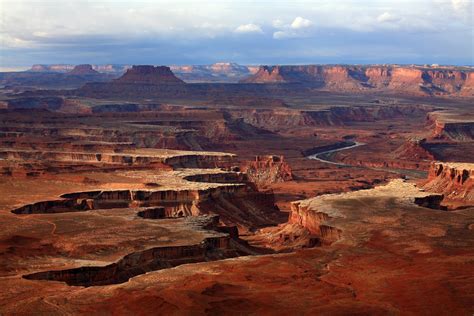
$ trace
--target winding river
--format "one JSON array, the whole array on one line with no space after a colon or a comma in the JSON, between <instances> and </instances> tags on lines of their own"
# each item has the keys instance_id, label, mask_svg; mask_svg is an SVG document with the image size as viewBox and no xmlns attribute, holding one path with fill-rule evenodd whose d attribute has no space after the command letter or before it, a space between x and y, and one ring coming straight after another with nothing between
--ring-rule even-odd
<instances>
[{"instance_id":1,"label":"winding river","mask_svg":"<svg viewBox=\"0 0 474 316\"><path fill-rule=\"evenodd\" d=\"M355 165L346 164L338 162L332 161L330 160L331 155L335 152L346 150L365 145L367 144L360 142L352 142L343 147L335 149L327 150L314 154L307 156L308 159L316 160L325 163L339 166L348 167L368 169L384 171L395 173L402 175L406 175L415 178L424 178L427 176L427 172L418 170L401 169L383 168L378 168Z\"/></svg>"},{"instance_id":2,"label":"winding river","mask_svg":"<svg viewBox=\"0 0 474 316\"><path fill-rule=\"evenodd\" d=\"M329 159L330 155L335 152L346 150L365 145L365 143L358 142L354 142L354 143L341 148L329 150L314 154L307 157L307 158L320 161L320 162L332 164L342 166L352 166L347 164L331 161Z\"/></svg>"}]
</instances>

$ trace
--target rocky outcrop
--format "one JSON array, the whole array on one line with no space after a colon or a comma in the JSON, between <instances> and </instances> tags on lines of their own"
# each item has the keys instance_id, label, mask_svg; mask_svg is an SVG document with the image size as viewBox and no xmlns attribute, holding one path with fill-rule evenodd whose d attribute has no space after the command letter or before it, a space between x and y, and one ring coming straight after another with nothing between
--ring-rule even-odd
<instances>
[{"instance_id":1,"label":"rocky outcrop","mask_svg":"<svg viewBox=\"0 0 474 316\"><path fill-rule=\"evenodd\" d=\"M462 115L455 114L448 111L437 111L428 114L427 119L428 123L433 130L433 137L440 139L455 140L453 141L468 142L474 140L474 120L470 114Z\"/></svg>"},{"instance_id":2,"label":"rocky outcrop","mask_svg":"<svg viewBox=\"0 0 474 316\"><path fill-rule=\"evenodd\" d=\"M381 106L367 106L331 107L325 110L305 111L286 109L260 109L238 110L228 111L227 116L235 120L240 119L253 126L271 131L278 131L288 127L317 126L340 126L354 122L366 122L403 117L408 115L413 116L425 116L428 111L432 110L431 107L415 105L385 105Z\"/></svg>"},{"instance_id":3,"label":"rocky outcrop","mask_svg":"<svg viewBox=\"0 0 474 316\"><path fill-rule=\"evenodd\" d=\"M252 76L248 78L241 80L241 83L283 83L288 81L284 79L284 78L280 73L280 67L262 66L261 66L257 72Z\"/></svg>"},{"instance_id":4,"label":"rocky outcrop","mask_svg":"<svg viewBox=\"0 0 474 316\"><path fill-rule=\"evenodd\" d=\"M97 153L85 151L76 152L72 151L36 150L26 150L0 149L0 158L5 159L21 161L45 161L68 162L96 163L117 165L140 166L155 166L159 167L164 165L175 168L204 168L215 167L221 162L227 162L231 159L232 155L226 155L222 156L216 155L184 154L165 156L142 153L125 152L123 153Z\"/></svg>"},{"instance_id":5,"label":"rocky outcrop","mask_svg":"<svg viewBox=\"0 0 474 316\"><path fill-rule=\"evenodd\" d=\"M459 141L470 141L474 140L474 122L443 122L437 121L434 136L438 138L443 138L447 137L447 138Z\"/></svg>"},{"instance_id":6,"label":"rocky outcrop","mask_svg":"<svg viewBox=\"0 0 474 316\"><path fill-rule=\"evenodd\" d=\"M255 160L244 163L242 171L246 173L250 181L254 182L259 186L263 186L278 182L291 181L293 178L291 167L286 163L283 156L271 156L256 156Z\"/></svg>"},{"instance_id":7,"label":"rocky outcrop","mask_svg":"<svg viewBox=\"0 0 474 316\"><path fill-rule=\"evenodd\" d=\"M196 216L207 214L219 214L224 224L235 224L244 230L253 229L271 224L276 224L281 220L279 210L275 205L274 197L272 192L261 192L257 190L250 184L224 184L218 186L214 185L206 189L164 190L119 190L78 192L61 195L62 199L43 201L25 205L11 211L15 214L39 214L54 213L77 212L93 210L138 207L164 207L164 213L158 210L150 211L154 214L163 214L155 216L171 217ZM137 214L142 217L146 217L148 212Z\"/></svg>"},{"instance_id":8,"label":"rocky outcrop","mask_svg":"<svg viewBox=\"0 0 474 316\"><path fill-rule=\"evenodd\" d=\"M432 162L430 169L428 179L422 187L427 191L439 193L444 195L444 199L442 205L446 206L451 209L462 207L470 206L474 205L474 164L468 163L458 163Z\"/></svg>"},{"instance_id":9,"label":"rocky outcrop","mask_svg":"<svg viewBox=\"0 0 474 316\"><path fill-rule=\"evenodd\" d=\"M257 73L240 81L244 83L296 83L309 85L333 91L348 92L365 92L376 91L397 93L402 92L421 95L444 95L473 96L472 91L473 71L456 68L425 68L417 66L368 66L334 65L305 65L303 66L261 66Z\"/></svg>"},{"instance_id":10,"label":"rocky outcrop","mask_svg":"<svg viewBox=\"0 0 474 316\"><path fill-rule=\"evenodd\" d=\"M467 74L467 77L465 82L461 89L461 95L466 96L470 96L474 95L474 72L471 72Z\"/></svg>"},{"instance_id":11,"label":"rocky outcrop","mask_svg":"<svg viewBox=\"0 0 474 316\"><path fill-rule=\"evenodd\" d=\"M134 66L127 71L123 76L115 80L114 79L114 83L121 84L154 85L179 84L184 84L184 82L176 77L173 73L169 67L163 66L157 66L157 67L146 65L141 65L139 66Z\"/></svg>"},{"instance_id":12,"label":"rocky outcrop","mask_svg":"<svg viewBox=\"0 0 474 316\"><path fill-rule=\"evenodd\" d=\"M302 205L298 202L293 202L291 206L291 211L290 216L288 222L290 224L295 224L305 228L313 237L317 237L320 243L324 245L330 244L340 239L341 237L341 230L326 223L329 218L327 214L323 212L319 212Z\"/></svg>"},{"instance_id":13,"label":"rocky outcrop","mask_svg":"<svg viewBox=\"0 0 474 316\"><path fill-rule=\"evenodd\" d=\"M413 138L406 140L407 141L394 152L397 158L402 159L416 161L424 160L425 161L431 161L435 159L432 153L430 153L428 149L426 144L427 140L423 139Z\"/></svg>"},{"instance_id":14,"label":"rocky outcrop","mask_svg":"<svg viewBox=\"0 0 474 316\"><path fill-rule=\"evenodd\" d=\"M83 65L78 65L74 67L71 71L67 72L68 75L90 76L101 75L95 70L94 70L90 64L81 64Z\"/></svg>"}]
</instances>

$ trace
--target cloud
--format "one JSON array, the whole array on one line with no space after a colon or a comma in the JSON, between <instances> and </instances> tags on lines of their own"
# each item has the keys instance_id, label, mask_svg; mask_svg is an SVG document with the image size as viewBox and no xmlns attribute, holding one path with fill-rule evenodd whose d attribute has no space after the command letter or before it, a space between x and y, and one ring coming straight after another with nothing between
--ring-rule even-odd
<instances>
[{"instance_id":1,"label":"cloud","mask_svg":"<svg viewBox=\"0 0 474 316\"><path fill-rule=\"evenodd\" d=\"M307 28L313 25L313 24L310 20L297 16L291 24L291 28L294 29L298 29Z\"/></svg>"},{"instance_id":2,"label":"cloud","mask_svg":"<svg viewBox=\"0 0 474 316\"><path fill-rule=\"evenodd\" d=\"M260 26L252 23L248 23L250 24L244 24L237 27L234 31L236 33L258 33L263 34L263 32Z\"/></svg>"},{"instance_id":3,"label":"cloud","mask_svg":"<svg viewBox=\"0 0 474 316\"><path fill-rule=\"evenodd\" d=\"M275 28L280 28L284 27L285 23L280 19L276 19L272 21L272 26Z\"/></svg>"},{"instance_id":4,"label":"cloud","mask_svg":"<svg viewBox=\"0 0 474 316\"><path fill-rule=\"evenodd\" d=\"M400 20L401 19L387 12L383 12L385 13L381 14L377 17L377 21L381 23L392 22L396 22Z\"/></svg>"},{"instance_id":5,"label":"cloud","mask_svg":"<svg viewBox=\"0 0 474 316\"><path fill-rule=\"evenodd\" d=\"M435 56L445 56L450 63L472 63L473 48L469 40L472 36L472 0L419 0L415 1L385 0L334 0L330 1L286 0L273 1L270 6L268 0L243 1L239 0L203 0L193 2L188 0L119 1L107 0L94 1L78 0L0 0L0 56L0 66L4 66L51 62L76 63L100 62L195 63L212 62L216 60L240 60L265 63L269 62L288 63L299 61L317 62L310 57L316 49L351 53L342 55L345 61L357 60L357 56L383 62L393 52L392 61L414 62L409 55L440 63ZM305 59L297 59L303 52L309 52ZM351 50L358 44L361 48L356 53ZM373 57L372 51L380 52L380 57ZM289 40L293 51L288 54ZM86 15L89 23L83 23Z\"/></svg>"},{"instance_id":6,"label":"cloud","mask_svg":"<svg viewBox=\"0 0 474 316\"><path fill-rule=\"evenodd\" d=\"M296 38L301 38L310 36L309 30L313 25L312 21L299 16L293 20L291 24L286 24L279 20L273 20L273 26L278 29L280 29L273 33L273 39Z\"/></svg>"},{"instance_id":7,"label":"cloud","mask_svg":"<svg viewBox=\"0 0 474 316\"><path fill-rule=\"evenodd\" d=\"M451 0L451 4L454 10L458 12L465 12L471 8L469 7L473 5L472 4L471 0Z\"/></svg>"},{"instance_id":8,"label":"cloud","mask_svg":"<svg viewBox=\"0 0 474 316\"><path fill-rule=\"evenodd\" d=\"M286 32L282 31L277 31L273 33L273 38L276 39L282 39L289 36L288 35Z\"/></svg>"},{"instance_id":9,"label":"cloud","mask_svg":"<svg viewBox=\"0 0 474 316\"><path fill-rule=\"evenodd\" d=\"M34 47L34 42L32 41L8 35L9 34L2 34L0 37L0 45L6 48L14 48L12 49L19 48L25 48L25 49Z\"/></svg>"}]
</instances>

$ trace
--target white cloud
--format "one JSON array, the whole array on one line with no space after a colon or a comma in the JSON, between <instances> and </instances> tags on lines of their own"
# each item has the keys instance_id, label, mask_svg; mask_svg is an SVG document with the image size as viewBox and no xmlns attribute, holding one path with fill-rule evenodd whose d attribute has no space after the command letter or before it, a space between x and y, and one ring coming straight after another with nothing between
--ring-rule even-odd
<instances>
[{"instance_id":1,"label":"white cloud","mask_svg":"<svg viewBox=\"0 0 474 316\"><path fill-rule=\"evenodd\" d=\"M291 28L296 29L308 28L309 27L313 25L313 24L310 20L297 16L291 24Z\"/></svg>"},{"instance_id":2,"label":"white cloud","mask_svg":"<svg viewBox=\"0 0 474 316\"><path fill-rule=\"evenodd\" d=\"M284 27L285 23L280 19L276 19L272 21L272 26L275 28L280 28Z\"/></svg>"},{"instance_id":3,"label":"white cloud","mask_svg":"<svg viewBox=\"0 0 474 316\"><path fill-rule=\"evenodd\" d=\"M286 24L280 20L273 20L273 26L278 29L278 30L273 33L273 39L296 38L301 38L310 36L310 30L313 25L312 21L299 16L293 20L291 24Z\"/></svg>"},{"instance_id":4,"label":"white cloud","mask_svg":"<svg viewBox=\"0 0 474 316\"><path fill-rule=\"evenodd\" d=\"M288 37L286 32L281 31L277 31L273 33L273 38L276 39L282 39L286 37Z\"/></svg>"},{"instance_id":5,"label":"white cloud","mask_svg":"<svg viewBox=\"0 0 474 316\"><path fill-rule=\"evenodd\" d=\"M34 46L34 42L11 36L7 34L0 34L0 42L1 46L5 47L14 48L33 48Z\"/></svg>"},{"instance_id":6,"label":"white cloud","mask_svg":"<svg viewBox=\"0 0 474 316\"><path fill-rule=\"evenodd\" d=\"M460 12L464 12L470 9L470 6L472 6L472 4L471 0L451 0L451 4L454 10Z\"/></svg>"},{"instance_id":7,"label":"white cloud","mask_svg":"<svg viewBox=\"0 0 474 316\"><path fill-rule=\"evenodd\" d=\"M381 23L390 22L396 22L400 20L401 19L397 17L388 12L383 12L385 13L381 14L377 17L377 21Z\"/></svg>"},{"instance_id":8,"label":"white cloud","mask_svg":"<svg viewBox=\"0 0 474 316\"><path fill-rule=\"evenodd\" d=\"M274 41L275 46L284 46L284 39L291 39L300 45L309 45L314 42L296 39L318 36L318 46L325 46L324 41L331 43L340 41L342 47L346 45L347 39L372 38L371 43L392 43L394 39L400 42L407 36L422 36L423 42L407 41L404 49L409 50L414 46L423 44L419 50L428 57L434 55L437 51L429 52L423 48L430 43L437 43L439 51L451 49L454 53L472 56L472 48L465 39L472 35L472 0L370 0L294 1L288 0L274 1L270 6L267 0L244 1L238 0L202 0L193 2L188 0L121 1L105 0L96 1L72 0L0 0L0 49L2 57L0 63L6 63L5 55L12 60L21 58L25 60L34 56L63 56L56 52L70 49L73 54L80 55L101 53L114 45L120 45L148 49L157 43L170 46L189 45L194 42L203 43L202 50L224 50L228 39L236 41L235 35L258 35L262 46L254 42L248 48L243 41L240 50L231 45L237 55L256 47L267 55L273 47L267 41ZM16 50L22 49L26 52L31 48L38 49L34 53L19 55ZM191 56L188 48L182 51L183 56ZM190 58L197 58L194 52ZM88 23L83 22L86 15Z\"/></svg>"},{"instance_id":9,"label":"white cloud","mask_svg":"<svg viewBox=\"0 0 474 316\"><path fill-rule=\"evenodd\" d=\"M236 33L258 33L262 34L263 32L260 26L252 23L248 23L250 24L244 24L237 27L234 31Z\"/></svg>"}]
</instances>

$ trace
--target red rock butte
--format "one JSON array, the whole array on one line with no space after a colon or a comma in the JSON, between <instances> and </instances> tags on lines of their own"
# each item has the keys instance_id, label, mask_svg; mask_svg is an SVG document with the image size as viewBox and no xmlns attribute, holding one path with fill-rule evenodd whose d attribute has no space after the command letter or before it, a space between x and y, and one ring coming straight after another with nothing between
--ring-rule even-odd
<instances>
[{"instance_id":1,"label":"red rock butte","mask_svg":"<svg viewBox=\"0 0 474 316\"><path fill-rule=\"evenodd\" d=\"M185 82L175 76L169 67L163 66L140 65L138 66L134 66L126 71L126 73L121 77L113 81L117 83L138 84L154 85L169 84L183 84Z\"/></svg>"},{"instance_id":2,"label":"red rock butte","mask_svg":"<svg viewBox=\"0 0 474 316\"><path fill-rule=\"evenodd\" d=\"M92 65L88 64L81 64L83 65L78 65L76 66L70 71L66 74L73 75L100 75L98 74L100 73L93 69Z\"/></svg>"}]
</instances>

